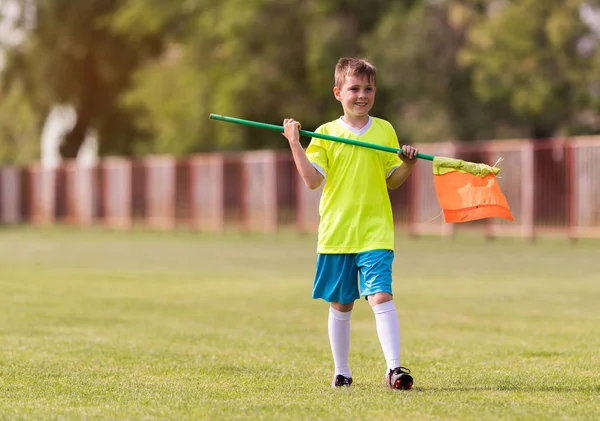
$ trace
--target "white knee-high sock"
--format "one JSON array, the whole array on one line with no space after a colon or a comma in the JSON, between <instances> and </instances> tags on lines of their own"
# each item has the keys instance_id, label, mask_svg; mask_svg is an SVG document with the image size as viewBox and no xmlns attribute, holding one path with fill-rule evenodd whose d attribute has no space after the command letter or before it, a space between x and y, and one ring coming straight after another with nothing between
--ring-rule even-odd
<instances>
[{"instance_id":1,"label":"white knee-high sock","mask_svg":"<svg viewBox=\"0 0 600 421\"><path fill-rule=\"evenodd\" d=\"M400 366L400 326L396 309L393 300L373 306L372 309L375 316L377 332L387 365L389 370Z\"/></svg>"},{"instance_id":2,"label":"white knee-high sock","mask_svg":"<svg viewBox=\"0 0 600 421\"><path fill-rule=\"evenodd\" d=\"M349 358L350 336L350 324L351 312L340 312L331 307L330 306L328 322L328 328L330 343L334 361L335 369L335 375L341 374L346 377L352 377L348 362Z\"/></svg>"}]
</instances>

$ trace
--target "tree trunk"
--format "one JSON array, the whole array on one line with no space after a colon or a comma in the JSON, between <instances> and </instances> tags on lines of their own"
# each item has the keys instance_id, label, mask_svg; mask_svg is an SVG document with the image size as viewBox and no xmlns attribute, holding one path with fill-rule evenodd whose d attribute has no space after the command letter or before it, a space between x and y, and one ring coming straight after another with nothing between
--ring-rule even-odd
<instances>
[{"instance_id":1,"label":"tree trunk","mask_svg":"<svg viewBox=\"0 0 600 421\"><path fill-rule=\"evenodd\" d=\"M60 147L60 153L63 158L67 159L71 159L76 157L80 148L84 141L89 125L89 112L86 110L77 110L77 121L74 127L65 137Z\"/></svg>"},{"instance_id":2,"label":"tree trunk","mask_svg":"<svg viewBox=\"0 0 600 421\"><path fill-rule=\"evenodd\" d=\"M81 85L80 90L79 106L76 107L77 115L77 121L73 129L66 136L60 148L60 153L62 157L66 159L75 158L79 150L85 139L87 131L89 128L95 108L95 97L99 94L98 89L100 83L95 64L95 60L92 52L88 52L82 62L82 71L83 77L80 81Z\"/></svg>"}]
</instances>

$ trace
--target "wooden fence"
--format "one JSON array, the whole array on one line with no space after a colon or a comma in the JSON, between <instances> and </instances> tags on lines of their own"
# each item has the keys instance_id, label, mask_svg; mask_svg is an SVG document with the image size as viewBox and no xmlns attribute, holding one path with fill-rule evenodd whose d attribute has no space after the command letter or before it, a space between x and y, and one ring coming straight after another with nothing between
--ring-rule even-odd
<instances>
[{"instance_id":1,"label":"wooden fence","mask_svg":"<svg viewBox=\"0 0 600 421\"><path fill-rule=\"evenodd\" d=\"M87 227L99 225L116 229L126 229L137 226L159 229L183 228L202 231L238 230L256 232L275 232L282 229L303 232L316 230L319 218L318 209L320 190L311 191L302 184L288 151L253 151L238 153L196 155L183 158L153 156L142 159L106 158L93 167L81 167L67 161L55 169L44 169L37 163L24 167L0 168L0 224L59 224ZM491 164L502 158L499 182L515 217L515 221L489 220L460 224L445 224L435 195L430 161L420 161L406 185L390 193L397 228L413 235L451 235L457 230L477 230L487 236L519 236L530 238L542 235L560 235L572 238L600 236L600 137L575 137L543 141L511 140L475 143L441 143L420 145L420 150L426 153Z\"/></svg>"}]
</instances>

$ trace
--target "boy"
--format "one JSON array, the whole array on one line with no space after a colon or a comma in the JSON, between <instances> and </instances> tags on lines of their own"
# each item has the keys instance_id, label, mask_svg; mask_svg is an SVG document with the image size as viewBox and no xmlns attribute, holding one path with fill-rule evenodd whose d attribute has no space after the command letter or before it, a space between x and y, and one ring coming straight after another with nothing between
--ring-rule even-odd
<instances>
[{"instance_id":1,"label":"boy","mask_svg":"<svg viewBox=\"0 0 600 421\"><path fill-rule=\"evenodd\" d=\"M391 289L394 240L394 230L391 206L387 189L397 189L408 177L416 161L417 149L410 146L402 146L403 153L397 155L346 144L313 138L305 153L299 141L300 124L292 119L284 119L284 136L288 139L297 170L308 187L316 190L326 180L321 199L316 271L312 297L330 302L328 330L335 368L332 387L351 386L352 374L348 364L350 340L350 320L354 302L362 296L366 297L375 315L377 332L387 364L386 384L389 388L409 390L414 383L409 370L400 366L400 327ZM343 107L343 116L319 127L315 132L398 148L398 141L394 128L386 121L368 115L374 103L376 68L365 60L353 58L341 58L336 65L334 95Z\"/></svg>"}]
</instances>

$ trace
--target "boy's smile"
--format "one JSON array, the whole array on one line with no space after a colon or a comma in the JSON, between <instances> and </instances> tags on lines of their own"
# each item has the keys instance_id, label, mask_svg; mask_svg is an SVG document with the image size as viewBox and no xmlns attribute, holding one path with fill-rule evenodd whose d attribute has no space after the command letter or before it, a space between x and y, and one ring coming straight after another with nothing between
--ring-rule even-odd
<instances>
[{"instance_id":1,"label":"boy's smile","mask_svg":"<svg viewBox=\"0 0 600 421\"><path fill-rule=\"evenodd\" d=\"M375 97L375 87L372 80L363 75L359 76L353 76L347 75L343 87L334 87L334 95L341 103L344 110L344 118L348 124L362 126L368 122L368 114L373 106Z\"/></svg>"}]
</instances>

